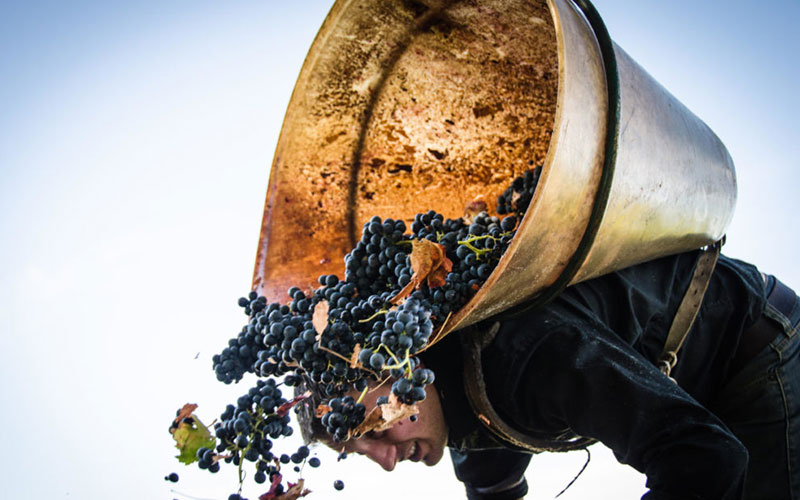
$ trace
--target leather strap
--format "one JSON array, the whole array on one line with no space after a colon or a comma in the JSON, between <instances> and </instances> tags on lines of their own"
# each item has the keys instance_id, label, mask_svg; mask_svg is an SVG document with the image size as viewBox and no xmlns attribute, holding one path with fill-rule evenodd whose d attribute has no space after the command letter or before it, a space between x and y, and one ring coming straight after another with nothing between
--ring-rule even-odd
<instances>
[{"instance_id":1,"label":"leather strap","mask_svg":"<svg viewBox=\"0 0 800 500\"><path fill-rule=\"evenodd\" d=\"M594 440L577 436L571 433L556 437L548 436L535 436L521 433L505 423L495 411L488 399L482 368L481 352L495 337L500 326L499 322L495 322L485 331L480 324L467 329L462 335L463 342L464 368L464 385L466 394L474 413L485 427L502 440L522 449L536 453L547 451L562 452L585 448L596 441Z\"/></svg>"},{"instance_id":2,"label":"leather strap","mask_svg":"<svg viewBox=\"0 0 800 500\"><path fill-rule=\"evenodd\" d=\"M499 322L494 322L488 329L484 329L485 325L479 324L466 329L462 334L462 343L464 362L464 385L466 394L474 413L485 427L502 440L522 449L537 453L547 451L562 452L585 448L594 443L594 439L582 437L568 432L561 436L535 436L521 433L503 421L493 408L488 398L483 374L481 352L495 338L500 326ZM692 278L672 322L659 363L662 372L668 377L677 360L677 354L688 334L696 317L717 261L724 238L719 241L703 249L695 266Z\"/></svg>"},{"instance_id":3,"label":"leather strap","mask_svg":"<svg viewBox=\"0 0 800 500\"><path fill-rule=\"evenodd\" d=\"M686 339L697 316L720 253L720 249L725 237L713 244L702 249L695 267L691 281L676 312L665 342L658 364L661 371L668 377L677 362L677 354Z\"/></svg>"}]
</instances>

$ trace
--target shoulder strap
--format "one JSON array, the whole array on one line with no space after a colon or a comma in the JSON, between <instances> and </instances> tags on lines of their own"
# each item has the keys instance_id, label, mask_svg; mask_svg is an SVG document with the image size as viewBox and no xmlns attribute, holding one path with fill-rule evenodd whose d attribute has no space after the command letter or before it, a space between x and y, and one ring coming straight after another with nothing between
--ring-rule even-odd
<instances>
[{"instance_id":1,"label":"shoulder strap","mask_svg":"<svg viewBox=\"0 0 800 500\"><path fill-rule=\"evenodd\" d=\"M676 312L665 342L658 364L659 368L668 377L677 362L677 354L689 333L699 310L719 256L721 247L725 237L713 244L702 249L697 261L690 283Z\"/></svg>"},{"instance_id":2,"label":"shoulder strap","mask_svg":"<svg viewBox=\"0 0 800 500\"><path fill-rule=\"evenodd\" d=\"M596 440L573 435L560 439L545 437L536 437L521 433L504 422L494 409L488 399L482 368L481 352L494 339L500 326L499 322L495 322L486 329L480 324L469 327L462 334L462 343L464 362L464 383L465 391L473 411L484 426L501 439L517 447L536 453L546 451L568 451L585 448ZM725 237L702 250L694 269L693 276L673 319L659 362L660 368L668 377L677 360L677 354L688 334L696 317L712 275Z\"/></svg>"},{"instance_id":3,"label":"shoulder strap","mask_svg":"<svg viewBox=\"0 0 800 500\"><path fill-rule=\"evenodd\" d=\"M473 411L483 425L499 438L519 448L536 453L547 451L568 451L585 448L595 440L571 435L562 439L556 439L548 437L536 437L521 433L504 422L493 408L486 394L486 387L483 375L481 357L482 349L490 343L496 335L500 325L497 321L486 330L482 329L480 324L467 328L462 334L462 344L464 359L464 381L465 391Z\"/></svg>"}]
</instances>

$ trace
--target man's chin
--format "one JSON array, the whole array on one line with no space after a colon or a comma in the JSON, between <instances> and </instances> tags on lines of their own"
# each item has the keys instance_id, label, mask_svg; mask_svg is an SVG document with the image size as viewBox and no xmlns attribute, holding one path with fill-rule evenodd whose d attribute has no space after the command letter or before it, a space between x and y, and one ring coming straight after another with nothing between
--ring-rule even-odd
<instances>
[{"instance_id":1,"label":"man's chin","mask_svg":"<svg viewBox=\"0 0 800 500\"><path fill-rule=\"evenodd\" d=\"M423 463L427 466L433 466L437 464L441 460L443 456L443 450L433 450L423 459Z\"/></svg>"}]
</instances>

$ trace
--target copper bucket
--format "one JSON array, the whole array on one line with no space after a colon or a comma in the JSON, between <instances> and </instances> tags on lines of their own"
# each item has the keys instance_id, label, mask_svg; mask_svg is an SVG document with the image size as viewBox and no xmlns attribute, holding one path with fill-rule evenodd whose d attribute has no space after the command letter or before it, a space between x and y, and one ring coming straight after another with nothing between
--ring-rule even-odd
<instances>
[{"instance_id":1,"label":"copper bucket","mask_svg":"<svg viewBox=\"0 0 800 500\"><path fill-rule=\"evenodd\" d=\"M373 215L410 220L418 212L432 209L449 217L460 217L467 202L483 196L490 206L510 181L535 165L544 165L539 185L516 236L497 268L471 301L448 322L447 331L455 330L536 297L551 297L570 284L657 257L701 247L721 238L732 216L737 193L732 159L716 135L612 42L594 8L586 0L474 0L470 1L338 0L332 8L306 58L287 110L271 170L252 287L272 301L288 301L288 287L315 288L318 275L334 273L343 277L345 255L359 238L362 224Z\"/></svg>"}]
</instances>

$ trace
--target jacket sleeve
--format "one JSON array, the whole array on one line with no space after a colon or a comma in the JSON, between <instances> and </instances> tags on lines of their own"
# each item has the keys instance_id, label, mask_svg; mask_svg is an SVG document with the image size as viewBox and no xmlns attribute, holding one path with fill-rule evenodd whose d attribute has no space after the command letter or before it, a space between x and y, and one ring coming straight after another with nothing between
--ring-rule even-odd
<instances>
[{"instance_id":1,"label":"jacket sleeve","mask_svg":"<svg viewBox=\"0 0 800 500\"><path fill-rule=\"evenodd\" d=\"M696 499L733 500L741 497L748 456L745 448L723 423L640 354L600 323L585 325L562 324L540 335L524 331L518 336L507 328L526 330L525 324L513 322L504 326L495 343L484 358L490 399L507 422L525 432L557 432L569 429L580 435L597 439L613 450L618 460L632 466L647 476L648 500ZM500 368L492 369L492 351L498 348L507 354L509 348L516 354Z\"/></svg>"},{"instance_id":2,"label":"jacket sleeve","mask_svg":"<svg viewBox=\"0 0 800 500\"><path fill-rule=\"evenodd\" d=\"M531 458L529 453L519 452L506 449L494 449L459 451L451 448L450 453L457 478L464 483L468 500L516 500L526 496L528 489L524 474Z\"/></svg>"}]
</instances>

